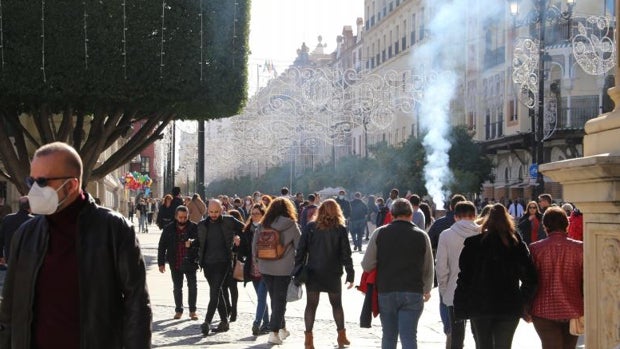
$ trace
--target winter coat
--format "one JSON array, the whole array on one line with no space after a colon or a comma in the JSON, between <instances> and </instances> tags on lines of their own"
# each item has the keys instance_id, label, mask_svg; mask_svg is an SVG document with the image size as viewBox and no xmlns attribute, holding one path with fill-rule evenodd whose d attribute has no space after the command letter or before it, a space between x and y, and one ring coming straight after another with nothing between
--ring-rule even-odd
<instances>
[{"instance_id":1,"label":"winter coat","mask_svg":"<svg viewBox=\"0 0 620 349\"><path fill-rule=\"evenodd\" d=\"M439 291L444 303L449 306L453 305L454 292L456 288L459 271L459 257L464 246L464 242L466 238L480 234L480 226L469 220L459 220L453 224L450 228L444 231L440 234L436 258L436 273Z\"/></svg>"},{"instance_id":2,"label":"winter coat","mask_svg":"<svg viewBox=\"0 0 620 349\"><path fill-rule=\"evenodd\" d=\"M319 230L316 226L316 222L310 222L304 231L299 242L295 257L295 266L301 267L305 264L310 278L312 279L335 274L339 276L343 274L343 266L346 271L346 282L354 282L354 271L348 234L344 226L326 230ZM307 255L307 262L305 261Z\"/></svg>"},{"instance_id":3,"label":"winter coat","mask_svg":"<svg viewBox=\"0 0 620 349\"><path fill-rule=\"evenodd\" d=\"M297 223L288 217L278 216L273 222L269 228L277 230L280 234L281 244L285 246L285 251L281 259L273 260L258 259L259 270L263 275L282 276L289 276L294 268L295 260L295 250L297 249L301 233ZM257 257L257 243L260 232L263 228L262 223L258 228L254 235L252 243L252 255Z\"/></svg>"},{"instance_id":4,"label":"winter coat","mask_svg":"<svg viewBox=\"0 0 620 349\"><path fill-rule=\"evenodd\" d=\"M453 301L455 314L457 319L476 318L490 316L519 317L523 315L526 306L530 304L537 287L537 273L530 256L529 250L518 234L516 236L519 242L505 246L499 236L493 233L477 234L466 239L459 260L460 269Z\"/></svg>"},{"instance_id":5,"label":"winter coat","mask_svg":"<svg viewBox=\"0 0 620 349\"><path fill-rule=\"evenodd\" d=\"M151 333L152 313L146 279L145 263L132 224L117 212L96 205L93 197L87 194L87 202L79 213L77 224L77 260L79 287L79 296L80 336L80 349L139 349L151 347ZM38 275L49 248L50 228L47 216L39 215L24 223L14 235L12 244L15 248L12 253L2 292L3 299L0 305L0 348L31 348L33 341L34 301Z\"/></svg>"}]
</instances>

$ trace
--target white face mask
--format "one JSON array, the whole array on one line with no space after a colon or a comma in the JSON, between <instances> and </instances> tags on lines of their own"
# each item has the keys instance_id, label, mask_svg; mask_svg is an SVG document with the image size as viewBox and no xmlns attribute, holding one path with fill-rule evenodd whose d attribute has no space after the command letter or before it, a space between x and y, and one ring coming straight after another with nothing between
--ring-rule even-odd
<instances>
[{"instance_id":1,"label":"white face mask","mask_svg":"<svg viewBox=\"0 0 620 349\"><path fill-rule=\"evenodd\" d=\"M28 198L31 211L34 214L49 215L55 213L58 208L66 199L59 203L57 192L71 179L68 179L56 190L49 186L41 187L35 182L32 186L27 196Z\"/></svg>"},{"instance_id":2,"label":"white face mask","mask_svg":"<svg viewBox=\"0 0 620 349\"><path fill-rule=\"evenodd\" d=\"M247 200L245 202L246 205L250 205L251 203L251 201Z\"/></svg>"}]
</instances>

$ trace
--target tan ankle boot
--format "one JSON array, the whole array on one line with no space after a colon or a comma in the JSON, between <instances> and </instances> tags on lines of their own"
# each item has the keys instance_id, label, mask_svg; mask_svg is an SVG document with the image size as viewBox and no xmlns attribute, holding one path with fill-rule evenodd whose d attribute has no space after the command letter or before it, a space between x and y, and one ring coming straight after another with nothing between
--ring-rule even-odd
<instances>
[{"instance_id":1,"label":"tan ankle boot","mask_svg":"<svg viewBox=\"0 0 620 349\"><path fill-rule=\"evenodd\" d=\"M305 331L305 337L304 348L307 349L314 349L313 340L313 335L312 331Z\"/></svg>"},{"instance_id":2,"label":"tan ankle boot","mask_svg":"<svg viewBox=\"0 0 620 349\"><path fill-rule=\"evenodd\" d=\"M337 339L338 347L340 348L344 348L345 345L350 345L350 341L347 339L346 334L346 329L341 329L343 330L338 330L338 335Z\"/></svg>"}]
</instances>

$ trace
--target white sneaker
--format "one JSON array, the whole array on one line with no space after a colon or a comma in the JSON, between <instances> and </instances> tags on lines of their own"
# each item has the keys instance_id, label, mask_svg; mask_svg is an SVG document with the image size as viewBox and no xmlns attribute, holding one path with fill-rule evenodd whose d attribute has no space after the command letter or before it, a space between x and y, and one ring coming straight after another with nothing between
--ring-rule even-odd
<instances>
[{"instance_id":1,"label":"white sneaker","mask_svg":"<svg viewBox=\"0 0 620 349\"><path fill-rule=\"evenodd\" d=\"M285 340L286 338L290 336L290 332L283 328L279 330L279 336L281 340Z\"/></svg>"},{"instance_id":2,"label":"white sneaker","mask_svg":"<svg viewBox=\"0 0 620 349\"><path fill-rule=\"evenodd\" d=\"M268 339L268 343L279 345L283 343L278 334L279 333L274 332L270 332Z\"/></svg>"}]
</instances>

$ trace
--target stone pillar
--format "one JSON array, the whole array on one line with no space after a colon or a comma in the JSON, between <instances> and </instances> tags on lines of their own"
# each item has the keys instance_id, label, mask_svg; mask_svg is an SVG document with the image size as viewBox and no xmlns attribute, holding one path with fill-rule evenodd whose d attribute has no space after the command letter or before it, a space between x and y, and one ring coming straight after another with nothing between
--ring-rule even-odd
<instances>
[{"instance_id":1,"label":"stone pillar","mask_svg":"<svg viewBox=\"0 0 620 349\"><path fill-rule=\"evenodd\" d=\"M541 165L540 170L547 176L563 185L565 200L573 202L583 212L584 222L584 275L586 338L586 348L620 348L620 141L620 65L617 61L615 74L616 86L608 91L616 106L613 111L591 120L585 125L584 148L584 157ZM616 52L620 52L618 45L618 31L616 31ZM616 11L616 23L620 23L620 11ZM616 9L620 9L620 0L616 0Z\"/></svg>"}]
</instances>

